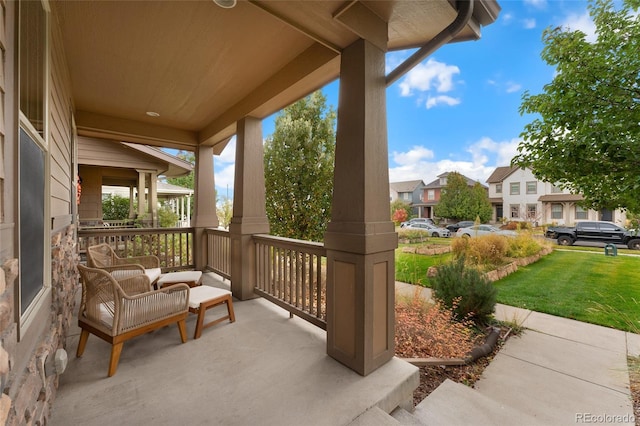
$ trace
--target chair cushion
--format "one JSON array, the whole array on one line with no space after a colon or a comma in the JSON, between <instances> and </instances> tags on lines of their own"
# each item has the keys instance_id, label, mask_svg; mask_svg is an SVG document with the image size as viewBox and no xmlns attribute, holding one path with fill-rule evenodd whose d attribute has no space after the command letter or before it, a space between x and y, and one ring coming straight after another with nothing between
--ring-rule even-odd
<instances>
[{"instance_id":1,"label":"chair cushion","mask_svg":"<svg viewBox=\"0 0 640 426\"><path fill-rule=\"evenodd\" d=\"M145 269L145 274L149 279L151 284L153 284L161 275L161 268L148 268L150 269Z\"/></svg>"},{"instance_id":2,"label":"chair cushion","mask_svg":"<svg viewBox=\"0 0 640 426\"><path fill-rule=\"evenodd\" d=\"M200 286L196 287L190 289L189 298L189 308L195 309L199 307L201 303L207 301L231 294L230 291L205 285Z\"/></svg>"},{"instance_id":3,"label":"chair cushion","mask_svg":"<svg viewBox=\"0 0 640 426\"><path fill-rule=\"evenodd\" d=\"M195 283L199 282L202 276L202 271L180 271L178 272L173 272L165 274L160 277L158 281L158 286L161 287L165 284L180 283Z\"/></svg>"}]
</instances>

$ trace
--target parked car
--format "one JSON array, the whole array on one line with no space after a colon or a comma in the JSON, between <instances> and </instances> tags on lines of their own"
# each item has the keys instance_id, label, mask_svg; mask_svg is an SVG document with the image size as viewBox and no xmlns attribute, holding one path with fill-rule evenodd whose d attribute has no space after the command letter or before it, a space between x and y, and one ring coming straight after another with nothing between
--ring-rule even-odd
<instances>
[{"instance_id":1,"label":"parked car","mask_svg":"<svg viewBox=\"0 0 640 426\"><path fill-rule=\"evenodd\" d=\"M427 223L435 226L435 224L432 219L428 218L413 218L408 221L402 222L400 225L401 228L403 228L409 224L418 223Z\"/></svg>"},{"instance_id":2,"label":"parked car","mask_svg":"<svg viewBox=\"0 0 640 426\"><path fill-rule=\"evenodd\" d=\"M461 221L454 224L447 225L446 228L450 230L453 233L457 232L459 228L465 228L473 226L476 223L473 221Z\"/></svg>"},{"instance_id":3,"label":"parked car","mask_svg":"<svg viewBox=\"0 0 640 426\"><path fill-rule=\"evenodd\" d=\"M577 241L587 241L598 242L606 244L610 243L617 244L625 244L630 249L640 250L640 237L635 230L631 231L624 228L611 222L603 221L586 221L579 222L573 227L559 226L561 227L549 227L544 235L548 238L556 239L558 244L567 246L572 245Z\"/></svg>"},{"instance_id":4,"label":"parked car","mask_svg":"<svg viewBox=\"0 0 640 426\"><path fill-rule=\"evenodd\" d=\"M415 222L405 225L404 229L409 230L418 230L426 232L433 237L449 237L452 235L448 229L443 228L424 222Z\"/></svg>"},{"instance_id":5,"label":"parked car","mask_svg":"<svg viewBox=\"0 0 640 426\"><path fill-rule=\"evenodd\" d=\"M455 236L462 237L474 237L486 235L502 235L506 236L513 237L517 236L517 232L509 230L502 230L491 225L486 224L482 224L458 229Z\"/></svg>"}]
</instances>

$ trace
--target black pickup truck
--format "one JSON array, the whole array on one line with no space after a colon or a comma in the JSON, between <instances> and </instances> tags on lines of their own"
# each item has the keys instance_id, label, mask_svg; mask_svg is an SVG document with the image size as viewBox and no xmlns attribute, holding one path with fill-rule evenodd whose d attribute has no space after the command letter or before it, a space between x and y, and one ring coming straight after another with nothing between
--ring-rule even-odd
<instances>
[{"instance_id":1,"label":"black pickup truck","mask_svg":"<svg viewBox=\"0 0 640 426\"><path fill-rule=\"evenodd\" d=\"M601 242L605 244L625 244L629 249L640 250L640 237L637 231L631 231L610 222L600 221L586 221L579 222L573 227L569 227L561 226L548 228L545 234L546 238L557 239L557 244L566 246L572 245L577 241L582 241Z\"/></svg>"}]
</instances>

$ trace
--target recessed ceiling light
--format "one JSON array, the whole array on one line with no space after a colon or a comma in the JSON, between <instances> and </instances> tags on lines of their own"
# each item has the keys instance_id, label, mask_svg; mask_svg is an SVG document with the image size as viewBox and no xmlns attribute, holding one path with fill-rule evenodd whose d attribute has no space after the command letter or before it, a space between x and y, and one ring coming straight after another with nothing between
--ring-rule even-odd
<instances>
[{"instance_id":1,"label":"recessed ceiling light","mask_svg":"<svg viewBox=\"0 0 640 426\"><path fill-rule=\"evenodd\" d=\"M149 116L154 117L159 117L160 115L159 113L152 111L148 111L145 113Z\"/></svg>"},{"instance_id":2,"label":"recessed ceiling light","mask_svg":"<svg viewBox=\"0 0 640 426\"><path fill-rule=\"evenodd\" d=\"M213 0L216 5L223 8L232 8L235 6L236 6L237 1L235 0Z\"/></svg>"}]
</instances>

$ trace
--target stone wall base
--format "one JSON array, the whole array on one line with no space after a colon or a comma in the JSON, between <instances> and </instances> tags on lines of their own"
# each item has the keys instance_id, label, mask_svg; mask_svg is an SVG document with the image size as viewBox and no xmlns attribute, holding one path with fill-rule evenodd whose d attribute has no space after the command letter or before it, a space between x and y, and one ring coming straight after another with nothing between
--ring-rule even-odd
<instances>
[{"instance_id":1,"label":"stone wall base","mask_svg":"<svg viewBox=\"0 0 640 426\"><path fill-rule=\"evenodd\" d=\"M79 288L79 283L76 265L79 259L76 248L76 225L71 225L53 234L51 240L51 282L52 306L44 308L50 310L48 317L49 323L40 337L24 369L20 371L15 370L17 351L17 325L14 313L14 291L19 271L18 259L11 259L5 262L0 270L0 382L2 386L2 393L0 397L0 424L11 425L45 425L50 415L58 384L58 374L52 374L47 377L43 372L44 360L51 360L58 349L65 349L65 344L75 307L75 295Z\"/></svg>"}]
</instances>

